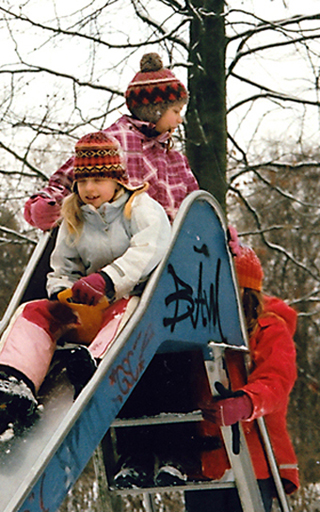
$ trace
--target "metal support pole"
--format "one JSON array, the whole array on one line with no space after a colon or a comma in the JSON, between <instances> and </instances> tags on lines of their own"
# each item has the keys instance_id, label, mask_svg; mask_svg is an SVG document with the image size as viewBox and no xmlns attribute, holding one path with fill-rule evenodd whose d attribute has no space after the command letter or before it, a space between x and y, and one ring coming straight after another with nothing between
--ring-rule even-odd
<instances>
[{"instance_id":1,"label":"metal support pole","mask_svg":"<svg viewBox=\"0 0 320 512\"><path fill-rule=\"evenodd\" d=\"M277 491L279 504L282 512L291 512L291 508L284 490L283 486L272 448L264 420L262 417L257 419L258 426L263 440L265 450L270 469L274 482Z\"/></svg>"},{"instance_id":2,"label":"metal support pole","mask_svg":"<svg viewBox=\"0 0 320 512\"><path fill-rule=\"evenodd\" d=\"M144 494L143 492L143 501L145 508L146 512L156 512L156 508L154 498L155 498L154 494L149 493L145 492Z\"/></svg>"},{"instance_id":3,"label":"metal support pole","mask_svg":"<svg viewBox=\"0 0 320 512\"><path fill-rule=\"evenodd\" d=\"M244 512L265 512L265 511L257 481L255 476L245 438L241 425L239 425L240 433L240 452L237 456L233 452L232 443L232 431L231 427L222 427L221 429L224 442L228 455L230 463L234 473L236 485L242 506Z\"/></svg>"},{"instance_id":4,"label":"metal support pole","mask_svg":"<svg viewBox=\"0 0 320 512\"><path fill-rule=\"evenodd\" d=\"M221 430L225 446L229 459L229 461L234 473L236 485L242 506L244 512L265 512L264 506L262 500L261 495L253 468L249 452L244 434L241 425L239 425L240 435L240 451L238 455L233 452L232 427L222 427ZM217 381L225 383L226 375L224 370L223 359L224 348L210 343L211 360L204 361L206 368L211 391L213 395L217 394L214 384Z\"/></svg>"}]
</instances>

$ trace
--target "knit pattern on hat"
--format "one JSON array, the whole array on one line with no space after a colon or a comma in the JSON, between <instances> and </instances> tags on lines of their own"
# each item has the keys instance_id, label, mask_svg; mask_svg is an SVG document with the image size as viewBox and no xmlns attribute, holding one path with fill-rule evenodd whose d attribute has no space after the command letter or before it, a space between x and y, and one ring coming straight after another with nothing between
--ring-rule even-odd
<instances>
[{"instance_id":1,"label":"knit pattern on hat","mask_svg":"<svg viewBox=\"0 0 320 512\"><path fill-rule=\"evenodd\" d=\"M255 252L251 248L246 246L242 246L240 255L234 258L237 274L239 286L243 288L250 288L254 290L261 291L262 289L263 276L264 276L261 264L259 259Z\"/></svg>"},{"instance_id":2,"label":"knit pattern on hat","mask_svg":"<svg viewBox=\"0 0 320 512\"><path fill-rule=\"evenodd\" d=\"M151 122L156 123L167 108L173 103L182 102L186 103L188 99L188 93L185 87L176 77L172 71L164 67L161 59L159 55L155 53L144 54L140 62L140 70L130 83L125 94L126 101L129 111L138 119Z\"/></svg>"},{"instance_id":3,"label":"knit pattern on hat","mask_svg":"<svg viewBox=\"0 0 320 512\"><path fill-rule=\"evenodd\" d=\"M101 177L113 179L123 184L128 184L128 178L124 163L123 153L119 143L115 138L103 132L95 132L86 135L79 140L75 146L74 173L75 180L91 177Z\"/></svg>"}]
</instances>

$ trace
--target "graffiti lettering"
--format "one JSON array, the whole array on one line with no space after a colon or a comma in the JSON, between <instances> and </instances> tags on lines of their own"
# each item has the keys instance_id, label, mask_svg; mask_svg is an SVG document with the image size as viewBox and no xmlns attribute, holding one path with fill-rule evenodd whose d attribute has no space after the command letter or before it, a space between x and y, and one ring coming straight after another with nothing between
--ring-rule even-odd
<instances>
[{"instance_id":1,"label":"graffiti lettering","mask_svg":"<svg viewBox=\"0 0 320 512\"><path fill-rule=\"evenodd\" d=\"M49 512L49 509L44 507L44 498L43 500L44 494L43 489L44 485L44 481L46 474L47 473L44 473L41 479L40 496L40 505L41 511L45 512Z\"/></svg>"},{"instance_id":2,"label":"graffiti lettering","mask_svg":"<svg viewBox=\"0 0 320 512\"><path fill-rule=\"evenodd\" d=\"M140 376L144 369L146 364L145 359L145 351L147 347L154 335L153 331L150 326L143 335L140 331L132 347L127 353L120 363L112 371L109 378L111 385L117 385L119 389L120 393L117 397L117 401L123 402L123 397L127 395L137 381L139 380Z\"/></svg>"},{"instance_id":3,"label":"graffiti lettering","mask_svg":"<svg viewBox=\"0 0 320 512\"><path fill-rule=\"evenodd\" d=\"M196 253L203 254L207 257L211 256L210 255L208 248L209 247L205 244L204 244L199 248L198 248L195 246L193 246L193 248Z\"/></svg>"},{"instance_id":4,"label":"graffiti lettering","mask_svg":"<svg viewBox=\"0 0 320 512\"><path fill-rule=\"evenodd\" d=\"M172 317L165 317L163 321L164 327L170 327L171 332L173 332L177 324L189 318L193 328L196 329L200 320L204 327L218 329L220 336L224 340L221 324L219 310L219 288L220 278L221 260L219 257L216 265L215 278L214 283L209 283L209 293L203 288L203 265L201 261L199 264L199 269L197 289L197 294L194 296L192 287L177 275L172 264L168 264L168 273L172 276L175 287L175 291L169 294L165 299L165 303L167 307L171 304L174 304L174 309Z\"/></svg>"},{"instance_id":5,"label":"graffiti lettering","mask_svg":"<svg viewBox=\"0 0 320 512\"><path fill-rule=\"evenodd\" d=\"M41 512L49 512L49 509L44 507L44 498L43 500L44 495L44 491L43 489L44 485L44 481L46 474L47 473L44 473L41 478L40 485L39 504ZM31 503L35 501L35 494L36 493L32 492L31 493L29 496L27 501L28 501ZM25 508L23 512L30 512L30 510Z\"/></svg>"}]
</instances>

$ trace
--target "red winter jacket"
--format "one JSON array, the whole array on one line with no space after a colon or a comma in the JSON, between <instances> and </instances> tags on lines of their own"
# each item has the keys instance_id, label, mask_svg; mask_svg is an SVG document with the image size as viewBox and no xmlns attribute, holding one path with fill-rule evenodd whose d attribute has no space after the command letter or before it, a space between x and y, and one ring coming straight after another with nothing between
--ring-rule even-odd
<instances>
[{"instance_id":1,"label":"red winter jacket","mask_svg":"<svg viewBox=\"0 0 320 512\"><path fill-rule=\"evenodd\" d=\"M293 337L296 326L296 312L281 300L277 298L264 296L265 304L263 313L258 320L258 325L250 339L251 368L246 386L239 386L237 372L232 366L228 369L233 390L242 389L250 396L253 403L253 412L251 417L242 423L251 456L257 479L267 479L270 474L259 437L255 418L264 416L270 439L281 476L284 480L285 489L288 494L294 491L299 487L299 476L296 456L287 431L286 419L289 396L297 376L296 367L296 352ZM210 452L203 452L202 457L202 474L207 477L218 480L230 466L224 448ZM217 427L207 421L203 421L201 426L203 435L208 436L217 435Z\"/></svg>"},{"instance_id":2,"label":"red winter jacket","mask_svg":"<svg viewBox=\"0 0 320 512\"><path fill-rule=\"evenodd\" d=\"M169 132L157 135L151 128L155 126L143 121L136 120L130 116L124 115L103 132L113 136L120 142L125 155L130 184L134 186L139 185L143 182L149 182L148 194L162 205L172 222L184 198L191 192L199 188L197 181L190 168L186 157L171 147L171 140ZM73 165L74 157L72 157L50 177L48 185L37 194L33 195L26 203L24 213L25 219L32 225L38 228L33 221L31 213L31 204L39 195L50 198L61 204L63 199L70 193L73 181Z\"/></svg>"}]
</instances>

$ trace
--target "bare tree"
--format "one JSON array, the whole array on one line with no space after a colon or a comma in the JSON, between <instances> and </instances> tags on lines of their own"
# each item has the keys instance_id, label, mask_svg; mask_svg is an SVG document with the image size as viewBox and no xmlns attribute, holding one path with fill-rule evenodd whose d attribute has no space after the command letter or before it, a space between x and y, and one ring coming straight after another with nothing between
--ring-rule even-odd
<instances>
[{"instance_id":1,"label":"bare tree","mask_svg":"<svg viewBox=\"0 0 320 512\"><path fill-rule=\"evenodd\" d=\"M309 154L301 155L292 147L290 157L285 165L270 163L258 164L263 155L257 158L256 165L246 172L235 175L230 196L229 214L238 219L238 227L244 241L254 246L262 262L265 273L265 288L269 293L281 296L299 312L298 328L295 337L297 352L298 379L291 396L288 423L298 456L302 484L300 499L295 498L294 511L311 510L311 505L319 499L315 485L320 479L319 462L319 436L318 419L320 410L319 349L319 234L318 198L319 194L319 172L318 155L311 150ZM277 148L269 147L270 151L278 152Z\"/></svg>"},{"instance_id":2,"label":"bare tree","mask_svg":"<svg viewBox=\"0 0 320 512\"><path fill-rule=\"evenodd\" d=\"M186 152L201 187L211 191L227 209L230 218L244 237L257 248L265 266L266 290L293 301L301 316L297 338L300 378L293 399L291 422L303 465L304 488L320 478L316 463L309 463L298 445L302 442L303 425L296 431L298 408L311 402L317 412L319 403L316 372L319 356L316 346L319 326L319 283L317 182L319 159L317 136L319 129L320 14L311 10L311 0L305 2L303 15L290 10L290 2L247 0L242 2L217 0L108 0L46 1L26 0L21 6L7 0L0 7L0 28L6 51L2 52L0 64L0 115L1 189L0 206L9 204L17 213L16 234L10 238L14 244L22 237L37 239L37 235L22 219L23 202L34 190L40 188L52 173L71 153L75 140L88 131L106 127L125 111L124 91L137 69L141 55L147 51L159 51L163 59L189 87L190 99L184 129L177 134L176 143ZM317 428L312 415L310 437ZM271 16L276 7L282 12L279 16Z\"/></svg>"}]
</instances>

